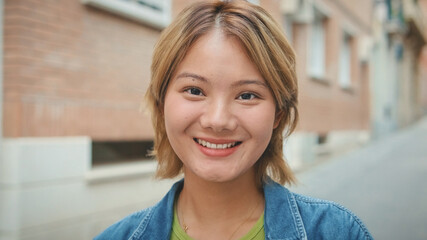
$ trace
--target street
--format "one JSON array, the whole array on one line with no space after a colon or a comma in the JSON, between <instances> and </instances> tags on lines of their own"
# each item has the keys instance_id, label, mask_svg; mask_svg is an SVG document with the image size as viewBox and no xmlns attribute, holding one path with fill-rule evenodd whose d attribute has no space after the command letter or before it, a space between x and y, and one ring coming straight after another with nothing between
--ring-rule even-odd
<instances>
[{"instance_id":1,"label":"street","mask_svg":"<svg viewBox=\"0 0 427 240\"><path fill-rule=\"evenodd\" d=\"M330 160L297 174L299 185L290 189L298 193L338 202L351 210L361 218L375 239L399 240L404 239L427 239L427 117L413 125L367 144L362 148Z\"/></svg>"}]
</instances>

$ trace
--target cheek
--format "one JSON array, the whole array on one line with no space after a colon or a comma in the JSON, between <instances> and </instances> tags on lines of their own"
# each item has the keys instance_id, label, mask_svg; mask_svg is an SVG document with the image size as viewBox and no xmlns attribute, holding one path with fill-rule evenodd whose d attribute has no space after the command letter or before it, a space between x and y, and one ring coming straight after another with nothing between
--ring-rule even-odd
<instances>
[{"instance_id":1,"label":"cheek","mask_svg":"<svg viewBox=\"0 0 427 240\"><path fill-rule=\"evenodd\" d=\"M177 128L180 124L179 113L178 115L179 111L177 108L179 108L179 104L177 104L176 97L174 94L166 94L165 98L164 109L165 126L168 137L170 138L171 132L172 131Z\"/></svg>"},{"instance_id":2,"label":"cheek","mask_svg":"<svg viewBox=\"0 0 427 240\"><path fill-rule=\"evenodd\" d=\"M196 117L197 112L197 108L192 104L184 99L180 96L176 94L172 94L165 97L164 113L166 129L168 135L173 132L182 131L189 127Z\"/></svg>"},{"instance_id":3,"label":"cheek","mask_svg":"<svg viewBox=\"0 0 427 240\"><path fill-rule=\"evenodd\" d=\"M254 129L260 129L260 131L264 131L269 129L272 130L274 126L275 116L275 110L274 106L266 105L263 106L256 109L253 109L249 110L240 118L248 124L251 124Z\"/></svg>"},{"instance_id":4,"label":"cheek","mask_svg":"<svg viewBox=\"0 0 427 240\"><path fill-rule=\"evenodd\" d=\"M275 107L267 105L259 109L249 112L244 115L248 116L240 119L244 122L247 129L250 129L252 136L256 138L258 142L262 145L268 144L270 140L274 127L275 119Z\"/></svg>"}]
</instances>

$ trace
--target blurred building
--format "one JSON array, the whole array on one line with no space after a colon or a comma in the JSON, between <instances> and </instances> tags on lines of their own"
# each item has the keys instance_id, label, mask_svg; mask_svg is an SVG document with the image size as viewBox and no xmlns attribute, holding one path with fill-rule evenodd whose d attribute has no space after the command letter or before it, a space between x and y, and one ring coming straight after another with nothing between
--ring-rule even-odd
<instances>
[{"instance_id":1,"label":"blurred building","mask_svg":"<svg viewBox=\"0 0 427 240\"><path fill-rule=\"evenodd\" d=\"M147 158L146 153L152 146L153 132L148 114L141 105L150 76L150 62L153 49L161 31L182 8L195 0L0 0L2 8L2 54L0 91L0 239L89 239L106 227L129 213L153 204L168 190L172 181L152 181L156 162ZM413 108L414 101L427 103L426 96L419 92L415 101L411 94L419 89L417 84L424 82L423 93L427 93L427 80L421 81L424 69L416 76L410 69L418 67L419 48L424 44L424 31L418 17L416 2L407 1L412 10L398 16L397 30L391 27L396 16L391 1L351 0L252 0L268 10L281 25L296 51L300 91L300 123L295 134L285 143L285 151L291 165L297 168L323 154L329 154L361 143L369 139L371 123L375 134L389 131L414 120L420 113L420 108ZM400 1L402 10L406 6Z\"/></svg>"},{"instance_id":2,"label":"blurred building","mask_svg":"<svg viewBox=\"0 0 427 240\"><path fill-rule=\"evenodd\" d=\"M146 152L152 145L153 132L149 116L141 106L150 75L151 55L160 32L182 8L194 1L188 0L80 0L1 0L2 54L0 94L1 98L0 111L1 134L0 143L0 239L89 239L115 221L130 213L153 204L170 188L171 181L152 181L156 163L146 158ZM267 1L263 5L271 10L279 6L277 2Z\"/></svg>"},{"instance_id":3,"label":"blurred building","mask_svg":"<svg viewBox=\"0 0 427 240\"><path fill-rule=\"evenodd\" d=\"M337 0L333 1L321 0L293 0L291 1L282 1L282 13L285 31L289 37L297 53L297 68L299 80L300 98L299 96L300 123L296 133L292 135L285 145L285 152L290 163L295 169L303 165L325 155L329 155L344 151L359 145L369 139L370 121L370 74L371 70L369 62L370 49L372 44L372 0Z\"/></svg>"},{"instance_id":4,"label":"blurred building","mask_svg":"<svg viewBox=\"0 0 427 240\"><path fill-rule=\"evenodd\" d=\"M419 86L416 88L417 92L417 105L419 109L421 115L426 115L427 113L427 47L425 44L423 48L421 51L419 58ZM419 1L420 9L424 18L424 21L426 21L427 11L427 0L422 0L424 1ZM427 31L427 29L424 30Z\"/></svg>"},{"instance_id":5,"label":"blurred building","mask_svg":"<svg viewBox=\"0 0 427 240\"><path fill-rule=\"evenodd\" d=\"M418 102L417 106L419 106L419 110L421 115L426 115L427 113L427 47L425 44L419 56L419 85L417 89L417 97L418 95L417 102ZM420 9L424 18L424 21L427 22L426 18L427 14L427 0L422 0L424 1L419 1ZM427 28L423 30L427 31Z\"/></svg>"},{"instance_id":6,"label":"blurred building","mask_svg":"<svg viewBox=\"0 0 427 240\"><path fill-rule=\"evenodd\" d=\"M149 70L153 47L161 31L170 21L177 6L169 0L154 1L96 0L81 1L77 0L6 0L2 2L3 39L2 92L2 132L0 172L0 239L89 239L116 220L131 212L151 204L158 200L170 185L168 181L152 183L152 174L155 168L153 162L145 159L145 152L151 145L153 134L148 114L139 111L150 74Z\"/></svg>"},{"instance_id":7,"label":"blurred building","mask_svg":"<svg viewBox=\"0 0 427 240\"><path fill-rule=\"evenodd\" d=\"M423 47L422 53L420 57L420 84L419 89L416 89L420 92L418 92L419 100L418 98L419 103L421 106L421 111L425 116L427 113L427 47Z\"/></svg>"},{"instance_id":8,"label":"blurred building","mask_svg":"<svg viewBox=\"0 0 427 240\"><path fill-rule=\"evenodd\" d=\"M420 64L420 59L422 56L422 49L426 42L426 24L422 6L426 4L425 0L416 1L396 0L387 0L383 1L375 1L373 28L374 44L372 50L372 104L371 118L372 124L372 133L374 137L380 137L402 127L409 125L419 118L424 114L422 103L423 96L422 87L426 80L425 75L423 81L422 72L425 71Z\"/></svg>"}]
</instances>

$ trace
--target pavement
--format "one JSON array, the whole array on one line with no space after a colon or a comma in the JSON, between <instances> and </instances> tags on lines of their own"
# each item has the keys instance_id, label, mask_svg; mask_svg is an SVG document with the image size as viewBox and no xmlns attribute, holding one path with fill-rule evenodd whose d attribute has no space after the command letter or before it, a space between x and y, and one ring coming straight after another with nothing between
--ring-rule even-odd
<instances>
[{"instance_id":1,"label":"pavement","mask_svg":"<svg viewBox=\"0 0 427 240\"><path fill-rule=\"evenodd\" d=\"M331 159L298 173L297 177L300 183L295 187L289 188L295 192L315 197L334 201L348 208L361 218L375 239L399 240L403 239L418 240L427 240L427 116L413 125L371 142L359 149Z\"/></svg>"}]
</instances>

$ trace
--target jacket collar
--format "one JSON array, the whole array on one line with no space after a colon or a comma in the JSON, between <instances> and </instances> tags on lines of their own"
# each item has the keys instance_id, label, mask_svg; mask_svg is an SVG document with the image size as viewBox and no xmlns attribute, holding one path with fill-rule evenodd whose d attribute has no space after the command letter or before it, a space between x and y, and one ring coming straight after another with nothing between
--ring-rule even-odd
<instances>
[{"instance_id":1,"label":"jacket collar","mask_svg":"<svg viewBox=\"0 0 427 240\"><path fill-rule=\"evenodd\" d=\"M305 229L302 220L294 195L286 188L268 178L263 186L265 199L265 220L264 224L266 236L266 239L277 240L281 239L285 240L296 239L307 239Z\"/></svg>"},{"instance_id":2,"label":"jacket collar","mask_svg":"<svg viewBox=\"0 0 427 240\"><path fill-rule=\"evenodd\" d=\"M137 229L134 233L129 240L150 239L170 239L170 233L172 229L173 216L174 212L174 203L176 194L182 190L183 184L183 179L174 184L170 190L163 199L154 206L148 210L148 212L144 218L140 223Z\"/></svg>"},{"instance_id":3,"label":"jacket collar","mask_svg":"<svg viewBox=\"0 0 427 240\"><path fill-rule=\"evenodd\" d=\"M300 213L294 196L289 190L270 179L267 179L263 186L265 198L264 228L265 226L266 239L275 240L307 239L306 234ZM173 185L171 189L163 199L156 205L155 205L141 222L139 226L132 239L148 239L149 236L158 236L158 239L170 239L170 233L172 226L175 196L183 189L183 179Z\"/></svg>"}]
</instances>

